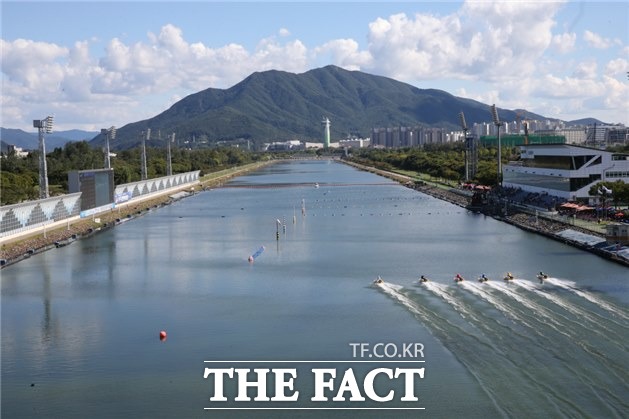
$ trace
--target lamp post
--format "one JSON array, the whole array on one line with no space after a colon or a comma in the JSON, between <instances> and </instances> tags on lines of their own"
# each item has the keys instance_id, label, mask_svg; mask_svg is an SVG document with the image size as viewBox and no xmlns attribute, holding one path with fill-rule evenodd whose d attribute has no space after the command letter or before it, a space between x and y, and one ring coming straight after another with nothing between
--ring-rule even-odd
<instances>
[{"instance_id":1,"label":"lamp post","mask_svg":"<svg viewBox=\"0 0 629 419\"><path fill-rule=\"evenodd\" d=\"M497 129L498 158L497 181L498 186L502 186L502 174L501 151L501 146L500 127L503 125L499 118L495 104L491 106L491 111L493 122Z\"/></svg>"},{"instance_id":2,"label":"lamp post","mask_svg":"<svg viewBox=\"0 0 629 419\"><path fill-rule=\"evenodd\" d=\"M109 169L111 168L110 155L110 147L109 140L111 139L115 139L116 134L116 130L115 126L113 126L108 129L101 129L101 134L105 135L106 142L105 153L105 168Z\"/></svg>"},{"instance_id":3,"label":"lamp post","mask_svg":"<svg viewBox=\"0 0 629 419\"><path fill-rule=\"evenodd\" d=\"M39 181L40 199L45 199L49 197L49 193L47 173L47 166L44 133L51 133L53 128L53 116L48 116L42 120L33 120L33 127L38 128L39 142Z\"/></svg>"}]
</instances>

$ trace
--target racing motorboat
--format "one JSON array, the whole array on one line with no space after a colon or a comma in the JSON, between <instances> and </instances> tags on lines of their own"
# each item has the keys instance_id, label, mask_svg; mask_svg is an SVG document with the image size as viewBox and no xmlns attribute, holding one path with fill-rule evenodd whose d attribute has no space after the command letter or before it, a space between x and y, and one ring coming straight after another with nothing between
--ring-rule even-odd
<instances>
[{"instance_id":1,"label":"racing motorboat","mask_svg":"<svg viewBox=\"0 0 629 419\"><path fill-rule=\"evenodd\" d=\"M537 275L537 279L538 279L540 283L544 283L544 280L548 278L548 277L549 276L541 271Z\"/></svg>"},{"instance_id":2,"label":"racing motorboat","mask_svg":"<svg viewBox=\"0 0 629 419\"><path fill-rule=\"evenodd\" d=\"M486 282L490 279L484 274L482 274L478 279L479 282L484 283L482 282Z\"/></svg>"},{"instance_id":3,"label":"racing motorboat","mask_svg":"<svg viewBox=\"0 0 629 419\"><path fill-rule=\"evenodd\" d=\"M464 281L464 279L461 275L457 273L454 278L455 283L456 282L460 282Z\"/></svg>"},{"instance_id":4,"label":"racing motorboat","mask_svg":"<svg viewBox=\"0 0 629 419\"><path fill-rule=\"evenodd\" d=\"M514 279L513 273L512 275L510 272L507 272L506 276L504 278L505 281L510 281Z\"/></svg>"},{"instance_id":5,"label":"racing motorboat","mask_svg":"<svg viewBox=\"0 0 629 419\"><path fill-rule=\"evenodd\" d=\"M430 280L427 278L423 275L421 275L419 279L419 282L427 282Z\"/></svg>"},{"instance_id":6,"label":"racing motorboat","mask_svg":"<svg viewBox=\"0 0 629 419\"><path fill-rule=\"evenodd\" d=\"M374 284L381 284L385 282L383 280L379 275L375 281L374 279Z\"/></svg>"}]
</instances>

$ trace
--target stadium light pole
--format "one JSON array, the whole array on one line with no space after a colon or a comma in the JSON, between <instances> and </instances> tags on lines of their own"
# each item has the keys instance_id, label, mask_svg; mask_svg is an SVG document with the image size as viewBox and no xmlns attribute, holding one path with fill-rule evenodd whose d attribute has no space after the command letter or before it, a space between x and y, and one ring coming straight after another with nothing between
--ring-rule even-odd
<instances>
[{"instance_id":1,"label":"stadium light pole","mask_svg":"<svg viewBox=\"0 0 629 419\"><path fill-rule=\"evenodd\" d=\"M52 133L53 125L53 116L48 116L42 120L33 120L33 127L38 128L39 142L39 191L40 199L45 199L49 197L49 191L47 173L46 151L45 146L44 133Z\"/></svg>"},{"instance_id":2,"label":"stadium light pole","mask_svg":"<svg viewBox=\"0 0 629 419\"><path fill-rule=\"evenodd\" d=\"M498 186L502 186L502 174L501 151L501 146L500 127L503 125L499 118L496 106L494 103L491 107L491 113L494 125L496 126L497 130L498 157L497 181Z\"/></svg>"},{"instance_id":3,"label":"stadium light pole","mask_svg":"<svg viewBox=\"0 0 629 419\"><path fill-rule=\"evenodd\" d=\"M167 176L172 176L172 166L171 147L171 142L173 142L174 144L175 138L175 133L172 133L172 134L171 138L167 140Z\"/></svg>"},{"instance_id":4,"label":"stadium light pole","mask_svg":"<svg viewBox=\"0 0 629 419\"><path fill-rule=\"evenodd\" d=\"M466 182L470 182L470 164L469 160L470 160L469 152L467 148L467 133L469 129L466 123L465 117L463 111L458 114L461 127L464 133L464 139L466 147L465 150L465 178Z\"/></svg>"},{"instance_id":5,"label":"stadium light pole","mask_svg":"<svg viewBox=\"0 0 629 419\"><path fill-rule=\"evenodd\" d=\"M148 128L145 136L143 132L140 134L142 138L142 155L141 180L147 180L148 177L147 172L147 164L146 145L146 141L150 139L151 130L152 129Z\"/></svg>"},{"instance_id":6,"label":"stadium light pole","mask_svg":"<svg viewBox=\"0 0 629 419\"><path fill-rule=\"evenodd\" d=\"M109 143L110 139L115 139L116 134L116 130L115 126L113 126L108 129L101 129L101 134L105 135L106 140L105 161L105 168L109 169L111 168L110 155L110 145Z\"/></svg>"}]
</instances>

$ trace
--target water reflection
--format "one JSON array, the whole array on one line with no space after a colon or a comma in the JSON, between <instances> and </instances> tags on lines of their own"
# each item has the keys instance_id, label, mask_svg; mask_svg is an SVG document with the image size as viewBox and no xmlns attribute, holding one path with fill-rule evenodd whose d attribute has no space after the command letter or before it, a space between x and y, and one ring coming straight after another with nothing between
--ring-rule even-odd
<instances>
[{"instance_id":1,"label":"water reflection","mask_svg":"<svg viewBox=\"0 0 629 419\"><path fill-rule=\"evenodd\" d=\"M55 322L52 317L52 305L51 282L51 277L48 265L44 265L43 270L43 277L42 281L43 289L42 293L43 305L43 315L41 331L41 339L43 347L48 347L57 336Z\"/></svg>"}]
</instances>

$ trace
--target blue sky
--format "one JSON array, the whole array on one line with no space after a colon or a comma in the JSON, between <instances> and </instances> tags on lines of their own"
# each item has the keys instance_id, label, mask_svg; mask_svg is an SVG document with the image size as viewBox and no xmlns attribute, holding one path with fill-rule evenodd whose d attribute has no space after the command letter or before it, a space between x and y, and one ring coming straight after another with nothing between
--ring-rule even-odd
<instances>
[{"instance_id":1,"label":"blue sky","mask_svg":"<svg viewBox=\"0 0 629 419\"><path fill-rule=\"evenodd\" d=\"M274 69L300 73L330 64L388 77L420 87L442 89L453 94L510 109L520 108L550 117L567 120L594 117L606 122L629 124L629 2L557 2L539 1L401 2L250 2L84 1L0 2L2 18L1 35L2 71L1 126L33 131L32 120L55 114L55 130L76 129L96 130L113 125L118 126L155 116L185 96L207 88L228 88L254 72Z\"/></svg>"}]
</instances>

